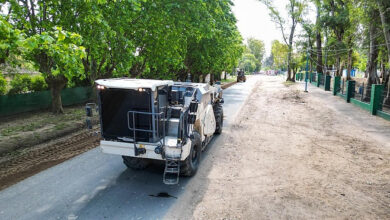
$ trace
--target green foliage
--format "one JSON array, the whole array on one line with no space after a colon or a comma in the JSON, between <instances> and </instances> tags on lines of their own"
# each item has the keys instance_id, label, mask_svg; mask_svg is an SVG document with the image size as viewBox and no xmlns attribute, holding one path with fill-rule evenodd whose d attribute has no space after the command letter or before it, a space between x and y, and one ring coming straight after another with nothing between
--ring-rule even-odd
<instances>
[{"instance_id":1,"label":"green foliage","mask_svg":"<svg viewBox=\"0 0 390 220\"><path fill-rule=\"evenodd\" d=\"M6 80L0 72L0 95L5 95L7 91L7 82Z\"/></svg>"},{"instance_id":2,"label":"green foliage","mask_svg":"<svg viewBox=\"0 0 390 220\"><path fill-rule=\"evenodd\" d=\"M27 74L19 74L15 75L10 84L11 85L11 89L9 90L9 94L19 94L28 92L31 84L31 77Z\"/></svg>"},{"instance_id":3,"label":"green foliage","mask_svg":"<svg viewBox=\"0 0 390 220\"><path fill-rule=\"evenodd\" d=\"M10 56L15 56L19 54L20 54L19 46L21 42L22 38L21 31L13 28L11 24L9 23L0 15L0 64L4 63L8 60Z\"/></svg>"},{"instance_id":4,"label":"green foliage","mask_svg":"<svg viewBox=\"0 0 390 220\"><path fill-rule=\"evenodd\" d=\"M251 53L245 53L240 61L239 66L239 68L245 71L246 72L253 72L257 70L257 63L258 61L255 56Z\"/></svg>"},{"instance_id":5,"label":"green foliage","mask_svg":"<svg viewBox=\"0 0 390 220\"><path fill-rule=\"evenodd\" d=\"M251 53L255 56L256 60L256 70L254 71L258 71L261 70L262 63L265 53L265 46L263 41L252 38L249 38L248 41L248 46L250 50Z\"/></svg>"},{"instance_id":6,"label":"green foliage","mask_svg":"<svg viewBox=\"0 0 390 220\"><path fill-rule=\"evenodd\" d=\"M152 0L108 1L104 0L94 1L70 0L68 1L51 1L49 5L44 1L32 1L27 6L18 1L9 1L12 11L9 17L15 27L23 30L29 38L25 45L29 50L28 59L34 61L45 77L60 75L66 76L69 85L77 84L81 80L76 78L87 76L91 83L98 78L103 78L127 76L140 78L183 79L190 73L197 79L210 73L219 76L222 71L230 70L237 65L242 53L242 39L236 26L236 19L231 10L233 4L231 0L224 0L206 1L202 0L190 1ZM58 43L59 38L52 32L55 27L61 27L68 32L76 33L82 36L83 42L72 44L85 47L85 55L81 58L71 54ZM41 62L46 55L53 66L48 66Z\"/></svg>"},{"instance_id":7,"label":"green foliage","mask_svg":"<svg viewBox=\"0 0 390 220\"><path fill-rule=\"evenodd\" d=\"M48 86L46 82L45 81L44 77L40 75L36 75L32 77L31 78L31 85L30 83L29 89L32 91L44 91L48 89Z\"/></svg>"},{"instance_id":8,"label":"green foliage","mask_svg":"<svg viewBox=\"0 0 390 220\"><path fill-rule=\"evenodd\" d=\"M27 50L27 58L39 65L39 69L45 78L50 77L55 77L61 75L69 80L73 77L84 78L81 59L85 57L84 47L80 46L81 42L81 36L75 33L64 31L58 27L55 31L45 32L41 34L37 34L25 39L24 46Z\"/></svg>"},{"instance_id":9,"label":"green foliage","mask_svg":"<svg viewBox=\"0 0 390 220\"><path fill-rule=\"evenodd\" d=\"M281 43L277 40L273 40L275 41L272 41L271 51L273 58L273 67L277 69L285 69L287 65L287 60L288 52L289 50L287 45Z\"/></svg>"},{"instance_id":10,"label":"green foliage","mask_svg":"<svg viewBox=\"0 0 390 220\"><path fill-rule=\"evenodd\" d=\"M357 56L356 66L360 71L364 71L366 70L367 62L367 56L363 56L359 55L360 56Z\"/></svg>"}]
</instances>

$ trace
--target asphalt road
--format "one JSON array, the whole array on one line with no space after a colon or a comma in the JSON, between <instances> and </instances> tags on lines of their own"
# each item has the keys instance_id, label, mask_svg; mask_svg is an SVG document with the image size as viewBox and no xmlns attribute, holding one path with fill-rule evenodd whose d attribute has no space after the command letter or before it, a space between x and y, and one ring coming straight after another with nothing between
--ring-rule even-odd
<instances>
[{"instance_id":1,"label":"asphalt road","mask_svg":"<svg viewBox=\"0 0 390 220\"><path fill-rule=\"evenodd\" d=\"M196 176L189 178L181 178L179 184L174 186L167 186L162 183L163 166L155 165L143 171L134 171L127 169L123 164L120 156L102 154L100 149L96 148L58 165L39 173L0 192L0 219L134 219L162 219L172 207L177 206L179 201L186 201L179 198L188 190L187 186ZM236 117L259 77L248 77L247 82L237 84L225 90L224 95L225 102L224 107L225 122L224 127L229 127ZM168 193L166 197L158 197L158 193ZM192 206L182 202L179 207ZM214 140L208 147L216 147Z\"/></svg>"}]
</instances>

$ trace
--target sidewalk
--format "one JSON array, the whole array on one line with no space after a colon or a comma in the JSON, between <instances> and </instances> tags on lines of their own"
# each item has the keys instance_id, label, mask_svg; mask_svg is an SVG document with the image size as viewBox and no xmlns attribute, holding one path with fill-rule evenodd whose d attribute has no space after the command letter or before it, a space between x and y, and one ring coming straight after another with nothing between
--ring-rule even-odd
<instances>
[{"instance_id":1,"label":"sidewalk","mask_svg":"<svg viewBox=\"0 0 390 220\"><path fill-rule=\"evenodd\" d=\"M346 132L348 133L361 134L367 134L371 136L376 139L379 139L383 142L388 144L384 145L390 149L390 122L382 118L372 115L368 112L350 103L347 103L345 100L338 96L333 96L332 91L326 91L325 92L323 88L319 88L308 84L308 97L315 105L322 106L326 106L330 108L336 112L340 117L345 117L350 122L354 123L354 125L360 129ZM298 87L296 88L304 90L304 82L297 82Z\"/></svg>"}]
</instances>

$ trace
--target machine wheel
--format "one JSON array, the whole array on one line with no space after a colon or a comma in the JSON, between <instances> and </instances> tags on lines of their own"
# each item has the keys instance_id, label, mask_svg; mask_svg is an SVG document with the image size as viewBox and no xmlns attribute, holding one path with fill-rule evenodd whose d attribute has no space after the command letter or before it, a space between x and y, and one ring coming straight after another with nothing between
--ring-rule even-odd
<instances>
[{"instance_id":1,"label":"machine wheel","mask_svg":"<svg viewBox=\"0 0 390 220\"><path fill-rule=\"evenodd\" d=\"M142 170L146 168L149 165L150 161L148 159L132 157L128 156L122 156L123 160L123 162L127 167L132 169L135 170Z\"/></svg>"},{"instance_id":2,"label":"machine wheel","mask_svg":"<svg viewBox=\"0 0 390 220\"><path fill-rule=\"evenodd\" d=\"M223 110L222 106L218 105L214 111L215 118L216 122L216 127L215 134L220 134L222 133L223 123Z\"/></svg>"},{"instance_id":3,"label":"machine wheel","mask_svg":"<svg viewBox=\"0 0 390 220\"><path fill-rule=\"evenodd\" d=\"M202 151L201 142L200 136L198 132L194 132L193 134L194 138L192 141L190 152L189 156L182 162L181 167L181 175L186 176L194 176L198 168L200 162L201 152Z\"/></svg>"}]
</instances>

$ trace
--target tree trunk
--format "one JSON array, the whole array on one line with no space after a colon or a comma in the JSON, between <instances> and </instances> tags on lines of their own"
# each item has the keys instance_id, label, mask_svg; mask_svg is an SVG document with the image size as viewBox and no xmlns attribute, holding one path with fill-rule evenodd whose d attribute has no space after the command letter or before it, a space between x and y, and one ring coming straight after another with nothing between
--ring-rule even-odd
<instances>
[{"instance_id":1,"label":"tree trunk","mask_svg":"<svg viewBox=\"0 0 390 220\"><path fill-rule=\"evenodd\" d=\"M342 76L341 65L341 59L340 55L337 55L336 58L336 75L338 76Z\"/></svg>"},{"instance_id":2,"label":"tree trunk","mask_svg":"<svg viewBox=\"0 0 390 220\"><path fill-rule=\"evenodd\" d=\"M292 81L291 76L291 68L292 68L291 66L292 52L293 38L295 30L295 25L293 24L291 28L291 30L289 38L288 52L287 63L288 64L287 67L287 81Z\"/></svg>"},{"instance_id":3,"label":"tree trunk","mask_svg":"<svg viewBox=\"0 0 390 220\"><path fill-rule=\"evenodd\" d=\"M297 70L296 68L291 69L293 70L293 75L291 81L295 82L295 78Z\"/></svg>"},{"instance_id":4,"label":"tree trunk","mask_svg":"<svg viewBox=\"0 0 390 220\"><path fill-rule=\"evenodd\" d=\"M366 101L371 95L371 88L372 84L374 84L378 83L377 68L377 64L378 50L376 44L377 46L377 37L376 39L377 29L375 22L371 22L369 26L369 36L370 44L368 62L366 71L368 76L366 89L365 93L365 97ZM376 13L371 13L374 14Z\"/></svg>"},{"instance_id":5,"label":"tree trunk","mask_svg":"<svg viewBox=\"0 0 390 220\"><path fill-rule=\"evenodd\" d=\"M352 51L354 50L350 49L348 52L348 56L347 71L347 80L350 80L351 78L352 62Z\"/></svg>"},{"instance_id":6,"label":"tree trunk","mask_svg":"<svg viewBox=\"0 0 390 220\"><path fill-rule=\"evenodd\" d=\"M322 53L322 49L321 35L319 21L320 23L320 9L318 5L317 7L317 17L316 24L317 22L316 33L316 37L317 55L317 67L316 69L318 73L323 73Z\"/></svg>"},{"instance_id":7,"label":"tree trunk","mask_svg":"<svg viewBox=\"0 0 390 220\"><path fill-rule=\"evenodd\" d=\"M62 103L61 96L61 90L63 89L67 82L67 78L63 75L61 75L53 76L51 72L53 62L52 61L47 55L47 54L43 52L39 54L38 54L36 58L39 62L39 70L40 72L45 74L46 75L45 80L49 87L51 91L52 104L51 109L53 113L58 114L63 113Z\"/></svg>"},{"instance_id":8,"label":"tree trunk","mask_svg":"<svg viewBox=\"0 0 390 220\"><path fill-rule=\"evenodd\" d=\"M386 16L385 13L390 13L389 11L385 11L390 9L388 8L390 5L388 2L386 6L383 1L384 0L377 0L378 7L379 9L380 15L383 31L385 38L385 40L387 47L388 62L390 65L390 16ZM384 101L385 103L390 104L389 91L390 93L390 79L389 81L390 71L387 75L387 77L382 79L384 82L385 80L385 88L387 84L387 93L386 97Z\"/></svg>"},{"instance_id":9,"label":"tree trunk","mask_svg":"<svg viewBox=\"0 0 390 220\"><path fill-rule=\"evenodd\" d=\"M340 62L340 76L344 75L343 74L344 64L344 62ZM341 58L340 59L341 61Z\"/></svg>"},{"instance_id":10,"label":"tree trunk","mask_svg":"<svg viewBox=\"0 0 390 220\"><path fill-rule=\"evenodd\" d=\"M209 84L212 85L214 84L215 80L215 74L211 73L210 76L210 80Z\"/></svg>"},{"instance_id":11,"label":"tree trunk","mask_svg":"<svg viewBox=\"0 0 390 220\"><path fill-rule=\"evenodd\" d=\"M328 63L327 59L328 53L327 55L327 50L325 50L325 54L324 61L324 67L323 72L328 72ZM326 48L328 41L328 33L326 27L325 30L325 41L324 45L325 49L326 49Z\"/></svg>"},{"instance_id":12,"label":"tree trunk","mask_svg":"<svg viewBox=\"0 0 390 220\"><path fill-rule=\"evenodd\" d=\"M347 80L350 80L351 78L351 72L353 64L352 53L353 55L353 48L352 50L353 44L353 40L351 34L348 38L347 43L349 49L348 52L347 69Z\"/></svg>"},{"instance_id":13,"label":"tree trunk","mask_svg":"<svg viewBox=\"0 0 390 220\"><path fill-rule=\"evenodd\" d=\"M376 45L377 43L376 35L377 33L377 29L374 24L371 23L370 26L369 30L370 40L370 55L368 61L369 59L369 64L367 67L368 71L368 85L374 84L378 83L379 79L377 75L377 64L378 50Z\"/></svg>"},{"instance_id":14,"label":"tree trunk","mask_svg":"<svg viewBox=\"0 0 390 220\"><path fill-rule=\"evenodd\" d=\"M62 101L61 96L61 92L64 87L65 86L67 81L65 77L63 76L50 76L48 77L47 77L46 81L50 88L51 93L52 103L51 109L53 113L58 114L64 113L63 112Z\"/></svg>"},{"instance_id":15,"label":"tree trunk","mask_svg":"<svg viewBox=\"0 0 390 220\"><path fill-rule=\"evenodd\" d=\"M385 80L386 69L385 68L385 63L386 61L382 59L380 65L380 70L381 74L380 79L381 79L380 83L383 84L384 84ZM387 86L385 85L384 85L385 87Z\"/></svg>"}]
</instances>

